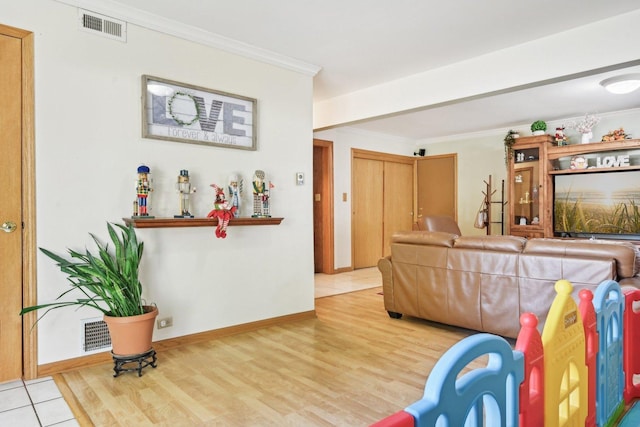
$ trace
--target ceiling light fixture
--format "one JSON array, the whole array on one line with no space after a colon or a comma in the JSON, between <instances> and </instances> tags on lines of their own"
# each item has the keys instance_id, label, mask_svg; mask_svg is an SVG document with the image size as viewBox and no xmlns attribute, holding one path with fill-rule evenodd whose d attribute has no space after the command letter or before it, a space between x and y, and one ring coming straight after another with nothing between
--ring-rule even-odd
<instances>
[{"instance_id":1,"label":"ceiling light fixture","mask_svg":"<svg viewBox=\"0 0 640 427\"><path fill-rule=\"evenodd\" d=\"M615 94L626 94L634 91L640 87L640 73L636 73L634 74L630 74L618 76L606 79L599 83L608 91Z\"/></svg>"}]
</instances>

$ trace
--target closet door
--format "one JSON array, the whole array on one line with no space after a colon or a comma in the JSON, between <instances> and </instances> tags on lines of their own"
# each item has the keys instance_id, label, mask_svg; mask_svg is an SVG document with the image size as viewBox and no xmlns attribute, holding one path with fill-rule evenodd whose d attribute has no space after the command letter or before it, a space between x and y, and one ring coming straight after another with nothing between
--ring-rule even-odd
<instances>
[{"instance_id":1,"label":"closet door","mask_svg":"<svg viewBox=\"0 0 640 427\"><path fill-rule=\"evenodd\" d=\"M355 269L375 266L382 255L383 230L383 183L384 161L360 158L353 158L352 165L352 196L352 230L353 264Z\"/></svg>"},{"instance_id":2,"label":"closet door","mask_svg":"<svg viewBox=\"0 0 640 427\"><path fill-rule=\"evenodd\" d=\"M384 164L384 190L383 213L384 217L383 244L383 256L391 255L390 245L392 234L397 231L408 231L412 230L413 218L413 194L414 168L413 164L385 161Z\"/></svg>"},{"instance_id":3,"label":"closet door","mask_svg":"<svg viewBox=\"0 0 640 427\"><path fill-rule=\"evenodd\" d=\"M390 254L391 235L397 231L408 231L412 229L414 196L414 157L404 156L360 150L353 150L352 163L352 249L353 268L375 267L380 258Z\"/></svg>"}]
</instances>

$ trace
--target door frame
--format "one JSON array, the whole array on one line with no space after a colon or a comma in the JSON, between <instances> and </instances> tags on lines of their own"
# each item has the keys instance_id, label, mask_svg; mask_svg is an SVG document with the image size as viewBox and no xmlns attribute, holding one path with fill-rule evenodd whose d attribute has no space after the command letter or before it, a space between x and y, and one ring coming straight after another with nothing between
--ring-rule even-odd
<instances>
[{"instance_id":1,"label":"door frame","mask_svg":"<svg viewBox=\"0 0 640 427\"><path fill-rule=\"evenodd\" d=\"M334 257L334 222L333 218L334 214L334 185L333 178L334 174L333 165L333 142L314 138L313 141L313 148L317 147L321 149L322 153L321 158L322 194L320 199L323 220L319 226L323 235L322 256L321 272L325 274L335 274Z\"/></svg>"},{"instance_id":2,"label":"door frame","mask_svg":"<svg viewBox=\"0 0 640 427\"><path fill-rule=\"evenodd\" d=\"M22 156L22 267L22 282L23 306L35 305L37 301L36 293L37 289L36 262L35 161L34 87L34 36L32 32L0 24L0 34L21 39L22 63L21 69L22 77L22 136L21 140ZM37 377L37 328L33 326L37 319L36 311L23 316L22 323L23 339L22 352L21 356L23 365L22 374L25 379L33 379Z\"/></svg>"}]
</instances>

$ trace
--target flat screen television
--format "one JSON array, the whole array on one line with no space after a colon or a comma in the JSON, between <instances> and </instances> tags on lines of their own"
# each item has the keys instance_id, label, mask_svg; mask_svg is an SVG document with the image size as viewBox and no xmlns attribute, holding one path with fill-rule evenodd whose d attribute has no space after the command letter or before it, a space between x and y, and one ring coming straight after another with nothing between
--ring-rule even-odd
<instances>
[{"instance_id":1,"label":"flat screen television","mask_svg":"<svg viewBox=\"0 0 640 427\"><path fill-rule=\"evenodd\" d=\"M558 237L571 237L602 238L632 240L640 240L640 170L590 172L578 174L555 175L553 193L553 219L554 235Z\"/></svg>"}]
</instances>

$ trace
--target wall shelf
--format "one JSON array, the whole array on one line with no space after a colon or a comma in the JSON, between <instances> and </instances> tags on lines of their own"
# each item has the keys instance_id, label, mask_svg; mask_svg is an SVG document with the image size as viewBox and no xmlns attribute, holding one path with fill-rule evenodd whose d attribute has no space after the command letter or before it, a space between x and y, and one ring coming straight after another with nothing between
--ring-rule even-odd
<instances>
[{"instance_id":1,"label":"wall shelf","mask_svg":"<svg viewBox=\"0 0 640 427\"><path fill-rule=\"evenodd\" d=\"M147 219L135 218L122 218L127 225L133 225L134 228L159 228L182 227L202 227L217 226L218 218L151 218ZM230 218L229 226L245 226L268 225L279 225L284 218L280 217L257 218L251 217Z\"/></svg>"}]
</instances>

